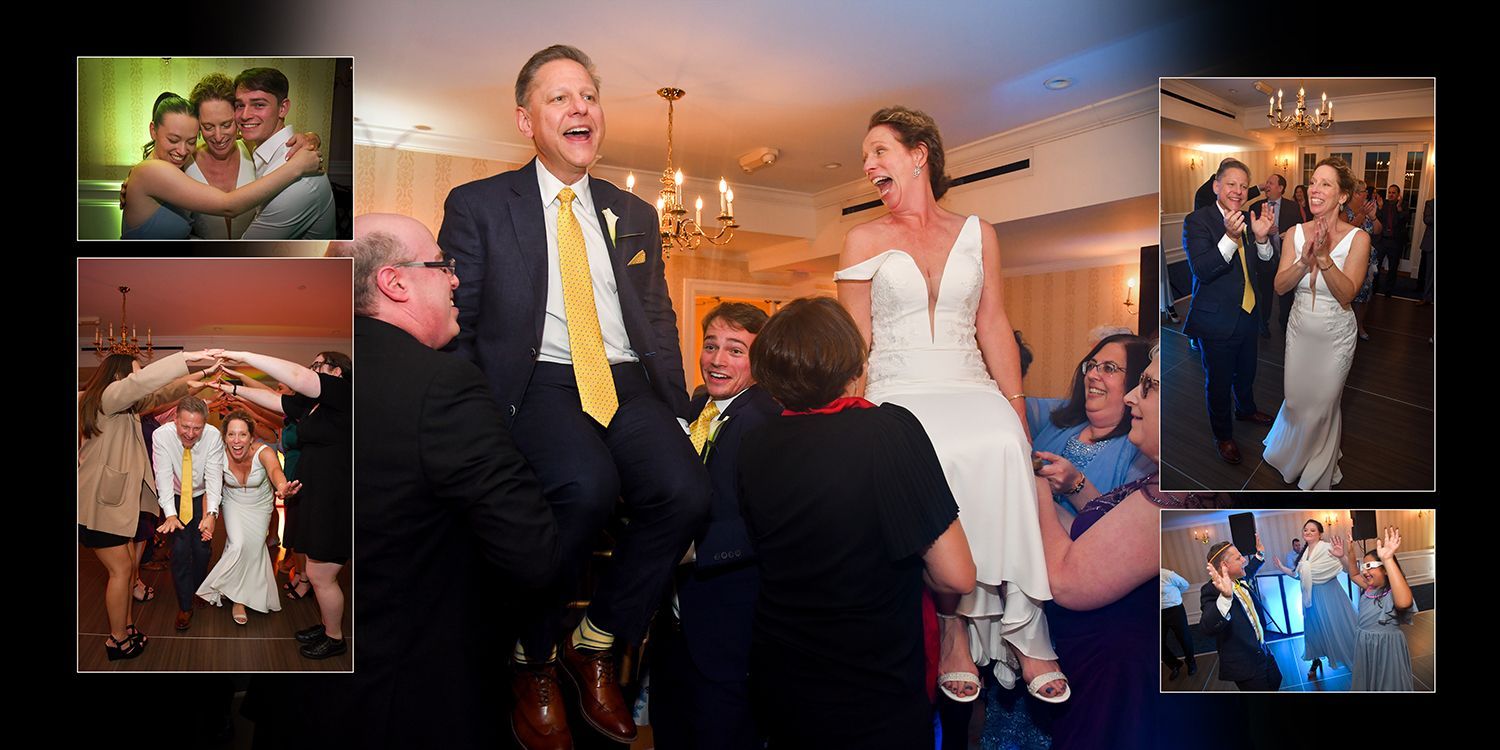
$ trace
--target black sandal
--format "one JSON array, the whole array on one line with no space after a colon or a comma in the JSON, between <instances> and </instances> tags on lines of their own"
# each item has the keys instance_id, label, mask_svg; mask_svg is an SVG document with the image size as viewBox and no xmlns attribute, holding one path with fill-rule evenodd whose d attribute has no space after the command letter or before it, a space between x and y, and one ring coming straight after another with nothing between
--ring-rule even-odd
<instances>
[{"instance_id":1,"label":"black sandal","mask_svg":"<svg viewBox=\"0 0 1500 750\"><path fill-rule=\"evenodd\" d=\"M133 623L126 625L126 630L128 637L128 639L137 641L143 645L149 640L146 635L137 629L135 625Z\"/></svg>"},{"instance_id":2,"label":"black sandal","mask_svg":"<svg viewBox=\"0 0 1500 750\"><path fill-rule=\"evenodd\" d=\"M303 577L296 581L290 581L282 586L287 592L288 599L299 600L306 598L312 594L312 586L309 578ZM299 593L298 586L302 583L307 583L309 587L305 593Z\"/></svg>"},{"instance_id":3,"label":"black sandal","mask_svg":"<svg viewBox=\"0 0 1500 750\"><path fill-rule=\"evenodd\" d=\"M123 643L115 640L112 636L108 636L105 644L107 657L109 661L132 659L141 655L145 648L145 643L137 640L132 636L128 636Z\"/></svg>"},{"instance_id":4,"label":"black sandal","mask_svg":"<svg viewBox=\"0 0 1500 750\"><path fill-rule=\"evenodd\" d=\"M149 585L145 585L143 581L138 581L141 585L142 596L135 596L136 589L132 585L132 597L136 603L145 603L153 600L156 595L155 589Z\"/></svg>"}]
</instances>

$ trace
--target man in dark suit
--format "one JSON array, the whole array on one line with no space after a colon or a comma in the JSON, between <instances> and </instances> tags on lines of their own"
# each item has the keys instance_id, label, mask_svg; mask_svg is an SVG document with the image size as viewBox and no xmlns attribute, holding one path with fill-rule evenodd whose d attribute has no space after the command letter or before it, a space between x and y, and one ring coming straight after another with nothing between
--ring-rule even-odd
<instances>
[{"instance_id":1,"label":"man in dark suit","mask_svg":"<svg viewBox=\"0 0 1500 750\"><path fill-rule=\"evenodd\" d=\"M1256 408L1253 393L1259 320L1256 308L1261 304L1255 292L1255 265L1247 259L1251 247L1262 262L1273 257L1270 243L1271 215L1253 218L1242 209L1250 179L1248 167L1235 159L1224 160L1212 186L1218 200L1186 216L1183 243L1193 277L1193 294L1184 333L1199 340L1204 372L1207 407L1218 454L1226 462L1237 465L1242 458L1233 438L1229 398L1233 391L1236 419L1269 426L1273 419Z\"/></svg>"},{"instance_id":2,"label":"man in dark suit","mask_svg":"<svg viewBox=\"0 0 1500 750\"><path fill-rule=\"evenodd\" d=\"M557 660L579 690L584 717L597 731L619 742L632 742L637 731L618 684L613 644L640 641L680 557L708 512L708 478L684 431L689 411L674 315L667 292L655 210L644 201L588 174L605 134L598 79L586 54L559 44L534 54L522 69L515 85L517 127L535 145L539 157L520 169L454 188L447 198L439 242L465 281L456 292L460 331L453 349L481 365L520 451L532 467L557 518L562 569L556 585L523 608L522 634L513 652L516 700L512 720L528 748L551 746L568 730L558 699ZM561 620L591 547L621 499L629 522L577 628L559 642Z\"/></svg>"},{"instance_id":3,"label":"man in dark suit","mask_svg":"<svg viewBox=\"0 0 1500 750\"><path fill-rule=\"evenodd\" d=\"M752 619L760 581L754 554L738 504L738 451L745 434L781 413L782 409L752 378L749 349L768 316L750 304L727 302L714 307L702 320L704 339L699 361L706 392L693 402L697 412L689 435L707 467L713 492L709 521L698 530L692 549L678 569L674 602L657 619L656 655L653 660L650 715L657 747L666 750L693 748L700 750L753 749L765 743L751 716L748 692Z\"/></svg>"},{"instance_id":4,"label":"man in dark suit","mask_svg":"<svg viewBox=\"0 0 1500 750\"><path fill-rule=\"evenodd\" d=\"M355 459L359 659L354 691L357 722L331 722L357 734L356 746L496 746L501 739L489 715L504 698L491 675L504 668L506 645L497 647L490 601L517 588L538 586L551 578L557 563L557 527L536 480L513 443L480 370L465 359L436 351L459 332L451 299L459 281L426 227L407 217L368 214L355 220L355 241L333 244L329 254L354 257L355 345L362 366L379 375L362 381L353 399L359 446Z\"/></svg>"},{"instance_id":5,"label":"man in dark suit","mask_svg":"<svg viewBox=\"0 0 1500 750\"><path fill-rule=\"evenodd\" d=\"M1292 200L1284 198L1286 179L1278 174L1272 174L1264 185L1264 191L1259 199L1252 198L1247 206L1256 218L1269 209L1272 217L1271 231L1268 238L1272 248L1273 256L1269 261L1255 259L1257 276L1256 297L1266 302L1260 306L1260 335L1264 338L1269 337L1273 297L1279 301L1279 311L1277 315L1281 332L1285 335L1295 294L1295 289L1283 295L1275 295L1273 282L1281 257L1282 240L1285 234L1304 220L1300 210Z\"/></svg>"},{"instance_id":6,"label":"man in dark suit","mask_svg":"<svg viewBox=\"0 0 1500 750\"><path fill-rule=\"evenodd\" d=\"M1374 288L1380 290L1381 294L1390 297L1399 273L1399 268L1406 245L1409 240L1407 233L1407 213L1402 201L1402 192L1401 187L1393 183L1387 187L1385 200L1380 206L1378 212L1380 228L1373 240L1373 251L1377 252L1379 265L1389 269L1383 272L1384 282L1377 278Z\"/></svg>"},{"instance_id":7,"label":"man in dark suit","mask_svg":"<svg viewBox=\"0 0 1500 750\"><path fill-rule=\"evenodd\" d=\"M1266 615L1253 576L1264 562L1263 552L1260 548L1249 563L1229 541L1221 541L1210 547L1207 566L1211 580L1202 586L1200 625L1205 633L1214 637L1218 646L1220 677L1235 682L1241 691L1274 691L1280 689L1282 677L1275 660L1265 645Z\"/></svg>"}]
</instances>

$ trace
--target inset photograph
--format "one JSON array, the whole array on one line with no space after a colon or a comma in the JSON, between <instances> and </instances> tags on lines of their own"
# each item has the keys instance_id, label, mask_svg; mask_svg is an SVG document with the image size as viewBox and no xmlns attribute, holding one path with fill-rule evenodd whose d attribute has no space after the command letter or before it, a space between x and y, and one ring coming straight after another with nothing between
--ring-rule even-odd
<instances>
[{"instance_id":1,"label":"inset photograph","mask_svg":"<svg viewBox=\"0 0 1500 750\"><path fill-rule=\"evenodd\" d=\"M1161 83L1161 233L1165 251L1163 488L1177 490L1430 490L1435 488L1435 268L1435 81L1417 79L1164 79Z\"/></svg>"},{"instance_id":2,"label":"inset photograph","mask_svg":"<svg viewBox=\"0 0 1500 750\"><path fill-rule=\"evenodd\" d=\"M353 649L350 615L352 530L351 484L352 306L351 263L346 259L80 259L78 263L78 670L83 671L352 671Z\"/></svg>"},{"instance_id":3,"label":"inset photograph","mask_svg":"<svg viewBox=\"0 0 1500 750\"><path fill-rule=\"evenodd\" d=\"M328 240L351 237L353 168L352 58L78 58L78 239Z\"/></svg>"},{"instance_id":4,"label":"inset photograph","mask_svg":"<svg viewBox=\"0 0 1500 750\"><path fill-rule=\"evenodd\" d=\"M1347 692L1427 692L1435 690L1435 510L1308 510L1162 511L1161 518L1162 691Z\"/></svg>"}]
</instances>

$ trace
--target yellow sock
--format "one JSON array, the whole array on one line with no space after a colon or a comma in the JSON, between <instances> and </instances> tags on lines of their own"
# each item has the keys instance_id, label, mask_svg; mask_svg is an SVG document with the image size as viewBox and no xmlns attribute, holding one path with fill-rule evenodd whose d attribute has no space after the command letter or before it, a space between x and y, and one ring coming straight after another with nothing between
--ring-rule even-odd
<instances>
[{"instance_id":1,"label":"yellow sock","mask_svg":"<svg viewBox=\"0 0 1500 750\"><path fill-rule=\"evenodd\" d=\"M582 620L572 633L570 641L574 648L585 648L602 651L610 649L614 641L614 636L594 625L586 613Z\"/></svg>"},{"instance_id":2,"label":"yellow sock","mask_svg":"<svg viewBox=\"0 0 1500 750\"><path fill-rule=\"evenodd\" d=\"M513 659L516 663L521 664L533 663L528 660L524 647L518 640L513 651ZM554 645L548 657L545 661L549 662L555 660L557 655L556 646Z\"/></svg>"}]
</instances>

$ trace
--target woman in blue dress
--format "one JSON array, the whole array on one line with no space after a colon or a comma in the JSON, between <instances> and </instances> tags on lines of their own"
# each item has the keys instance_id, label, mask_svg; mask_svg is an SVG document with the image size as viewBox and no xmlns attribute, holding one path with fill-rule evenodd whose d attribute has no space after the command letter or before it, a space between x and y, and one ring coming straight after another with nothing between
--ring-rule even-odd
<instances>
[{"instance_id":1,"label":"woman in blue dress","mask_svg":"<svg viewBox=\"0 0 1500 750\"><path fill-rule=\"evenodd\" d=\"M1358 561L1350 539L1347 561L1350 579L1364 591L1359 602L1357 643L1352 672L1352 691L1410 691L1414 689L1411 659L1405 634L1399 626L1410 623L1418 610L1411 589L1394 554L1401 543L1400 530L1390 526L1385 531L1383 539L1377 539L1377 548L1365 554L1362 561ZM1337 551L1343 541L1336 538L1334 546Z\"/></svg>"},{"instance_id":2,"label":"woman in blue dress","mask_svg":"<svg viewBox=\"0 0 1500 750\"><path fill-rule=\"evenodd\" d=\"M1304 613L1304 647L1303 660L1310 662L1308 680L1313 681L1322 671L1322 658L1326 657L1331 666L1352 665L1355 651L1355 616L1347 593L1336 577L1342 568L1340 550L1323 539L1324 527L1319 521L1310 518L1303 526L1304 552L1295 569L1289 569L1274 555L1269 558L1285 575L1297 577L1301 582Z\"/></svg>"},{"instance_id":3,"label":"woman in blue dress","mask_svg":"<svg viewBox=\"0 0 1500 750\"><path fill-rule=\"evenodd\" d=\"M143 148L143 161L132 168L123 189L122 239L186 239L191 231L194 212L230 217L239 215L269 201L301 177L320 173L322 157L317 150L305 147L292 154L288 165L248 184L227 192L193 179L183 171L194 152L199 134L199 122L188 101L172 92L164 92L155 101L150 128L151 140Z\"/></svg>"},{"instance_id":4,"label":"woman in blue dress","mask_svg":"<svg viewBox=\"0 0 1500 750\"><path fill-rule=\"evenodd\" d=\"M1133 334L1116 334L1101 339L1083 358L1074 374L1069 399L1026 398L1027 422L1031 429L1034 455L1047 463L1037 473L1047 480L1054 500L1073 515L1092 499L1156 470L1156 466L1127 438L1132 423L1124 395L1133 388L1148 364L1149 341Z\"/></svg>"}]
</instances>

